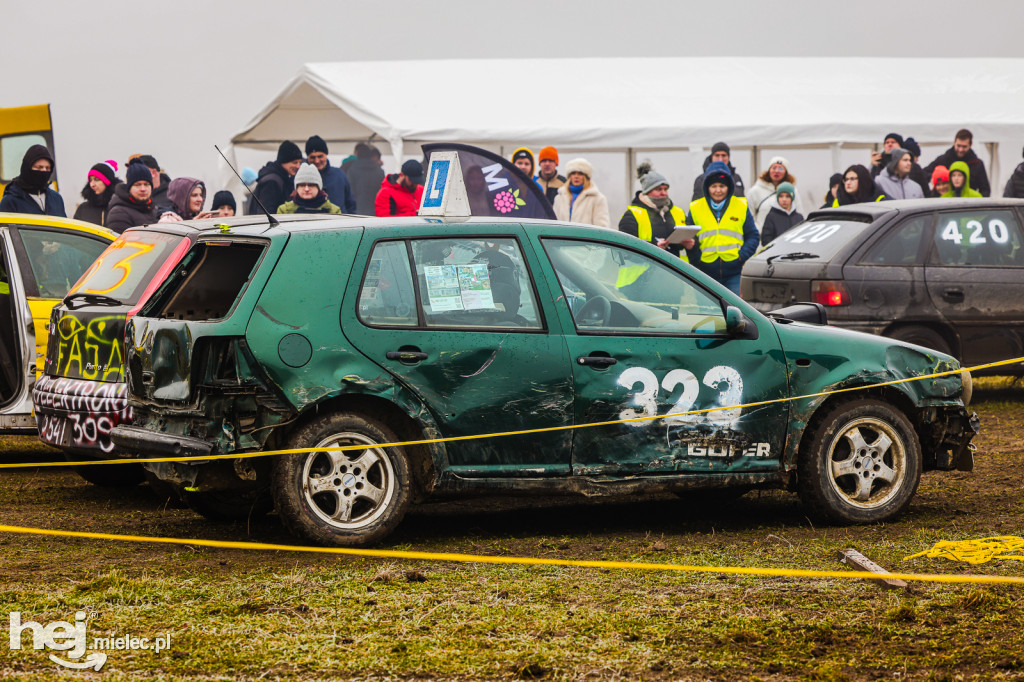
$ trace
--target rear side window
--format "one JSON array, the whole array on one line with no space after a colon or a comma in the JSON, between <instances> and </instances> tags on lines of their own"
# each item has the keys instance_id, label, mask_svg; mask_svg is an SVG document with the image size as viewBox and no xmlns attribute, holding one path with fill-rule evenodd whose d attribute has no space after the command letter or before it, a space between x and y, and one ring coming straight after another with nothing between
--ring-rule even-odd
<instances>
[{"instance_id":1,"label":"rear side window","mask_svg":"<svg viewBox=\"0 0 1024 682\"><path fill-rule=\"evenodd\" d=\"M867 264L892 265L904 265L917 264L921 262L921 253L925 235L933 219L931 213L913 217L903 222L891 230L876 243L867 254L862 262Z\"/></svg>"},{"instance_id":2,"label":"rear side window","mask_svg":"<svg viewBox=\"0 0 1024 682\"><path fill-rule=\"evenodd\" d=\"M196 243L175 268L173 273L144 310L143 315L150 317L196 321L218 320L228 316L252 275L265 249L263 242L227 241L210 241Z\"/></svg>"},{"instance_id":3,"label":"rear side window","mask_svg":"<svg viewBox=\"0 0 1024 682\"><path fill-rule=\"evenodd\" d=\"M373 251L361 286L358 306L359 316L362 321L372 326L416 326L418 322L415 295L406 242L402 241L377 243Z\"/></svg>"},{"instance_id":4,"label":"rear side window","mask_svg":"<svg viewBox=\"0 0 1024 682\"><path fill-rule=\"evenodd\" d=\"M185 237L144 230L126 232L108 246L75 286L71 293L78 293L107 296L132 305L139 302L147 286L160 268L181 244L187 241Z\"/></svg>"},{"instance_id":5,"label":"rear side window","mask_svg":"<svg viewBox=\"0 0 1024 682\"><path fill-rule=\"evenodd\" d=\"M107 246L108 242L78 234L45 230L37 230L21 227L19 231L28 261L36 282L39 298L63 298L82 275L88 269Z\"/></svg>"},{"instance_id":6,"label":"rear side window","mask_svg":"<svg viewBox=\"0 0 1024 682\"><path fill-rule=\"evenodd\" d=\"M1012 210L979 208L978 210L939 213L934 235L935 251L934 259L938 264L954 266L1024 266L1024 240L1015 214Z\"/></svg>"}]
</instances>

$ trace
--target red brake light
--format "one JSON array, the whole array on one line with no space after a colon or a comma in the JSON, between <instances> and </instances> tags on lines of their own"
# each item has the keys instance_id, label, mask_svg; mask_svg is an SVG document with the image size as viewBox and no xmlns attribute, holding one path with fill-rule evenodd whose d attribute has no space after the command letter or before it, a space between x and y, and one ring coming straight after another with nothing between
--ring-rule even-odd
<instances>
[{"instance_id":1,"label":"red brake light","mask_svg":"<svg viewBox=\"0 0 1024 682\"><path fill-rule=\"evenodd\" d=\"M837 306L850 305L851 301L849 294L845 286L841 281L823 280L817 280L811 282L811 290L812 300L817 303L827 306Z\"/></svg>"}]
</instances>

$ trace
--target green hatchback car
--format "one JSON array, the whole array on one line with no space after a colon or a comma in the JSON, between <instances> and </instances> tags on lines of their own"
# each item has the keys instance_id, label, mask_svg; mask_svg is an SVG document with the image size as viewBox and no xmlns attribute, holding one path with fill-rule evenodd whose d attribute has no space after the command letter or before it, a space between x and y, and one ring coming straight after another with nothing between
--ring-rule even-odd
<instances>
[{"instance_id":1,"label":"green hatchback car","mask_svg":"<svg viewBox=\"0 0 1024 682\"><path fill-rule=\"evenodd\" d=\"M217 229L186 222L167 228L195 232L191 249L126 329L127 377L134 424L116 426L111 436L122 451L141 457L239 455L235 458L144 464L209 518L239 518L275 509L293 533L322 544L357 545L380 541L396 527L411 504L439 495L532 494L638 495L708 489L782 488L797 492L815 516L841 524L890 520L909 505L924 470L971 470L977 418L966 410L972 387L967 373L891 383L960 368L952 357L904 342L824 326L820 307L795 307L766 316L670 253L615 231L547 221L296 216L277 225L261 217L235 218ZM256 456L252 453L305 448L323 451Z\"/></svg>"}]
</instances>

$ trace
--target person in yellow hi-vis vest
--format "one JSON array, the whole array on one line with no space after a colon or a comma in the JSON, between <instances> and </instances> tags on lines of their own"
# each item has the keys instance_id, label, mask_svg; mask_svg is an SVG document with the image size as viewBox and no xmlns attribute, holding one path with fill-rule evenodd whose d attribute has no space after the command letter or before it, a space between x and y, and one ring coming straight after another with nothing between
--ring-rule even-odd
<instances>
[{"instance_id":1,"label":"person in yellow hi-vis vest","mask_svg":"<svg viewBox=\"0 0 1024 682\"><path fill-rule=\"evenodd\" d=\"M733 195L734 187L732 176L727 165L721 162L712 162L706 170L703 185L704 196L690 204L690 210L686 217L687 223L701 227L695 239L683 241L690 263L738 295L741 271L744 263L758 250L760 234L744 199Z\"/></svg>"},{"instance_id":2,"label":"person in yellow hi-vis vest","mask_svg":"<svg viewBox=\"0 0 1024 682\"><path fill-rule=\"evenodd\" d=\"M686 254L678 244L668 244L667 239L675 227L686 224L686 212L674 204L668 196L669 184L665 177L645 162L640 164L636 170L642 186L619 220L618 228L620 232L636 236L674 254L686 261Z\"/></svg>"}]
</instances>

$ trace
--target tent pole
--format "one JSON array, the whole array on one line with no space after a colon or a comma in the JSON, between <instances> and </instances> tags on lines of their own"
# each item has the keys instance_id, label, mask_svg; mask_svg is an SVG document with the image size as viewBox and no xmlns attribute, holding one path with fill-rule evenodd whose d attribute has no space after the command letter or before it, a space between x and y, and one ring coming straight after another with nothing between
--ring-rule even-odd
<instances>
[{"instance_id":1,"label":"tent pole","mask_svg":"<svg viewBox=\"0 0 1024 682\"><path fill-rule=\"evenodd\" d=\"M751 160L750 173L749 177L752 178L747 182L756 182L756 178L758 177L758 163L759 149L757 145L753 145L751 149Z\"/></svg>"},{"instance_id":2,"label":"tent pole","mask_svg":"<svg viewBox=\"0 0 1024 682\"><path fill-rule=\"evenodd\" d=\"M997 189L1000 185L1000 174L998 153L999 147L999 143L995 142L989 142L985 144L988 149L990 158L989 173L989 178L991 190L991 196L1002 196L1002 192Z\"/></svg>"},{"instance_id":3,"label":"tent pole","mask_svg":"<svg viewBox=\"0 0 1024 682\"><path fill-rule=\"evenodd\" d=\"M832 172L837 173L842 172L841 167L841 148L843 143L841 141L835 142L830 145L832 166Z\"/></svg>"},{"instance_id":4,"label":"tent pole","mask_svg":"<svg viewBox=\"0 0 1024 682\"><path fill-rule=\"evenodd\" d=\"M627 205L631 204L633 193L633 179L635 176L635 168L636 166L633 148L626 148L626 177L625 181L626 185L626 197Z\"/></svg>"}]
</instances>

